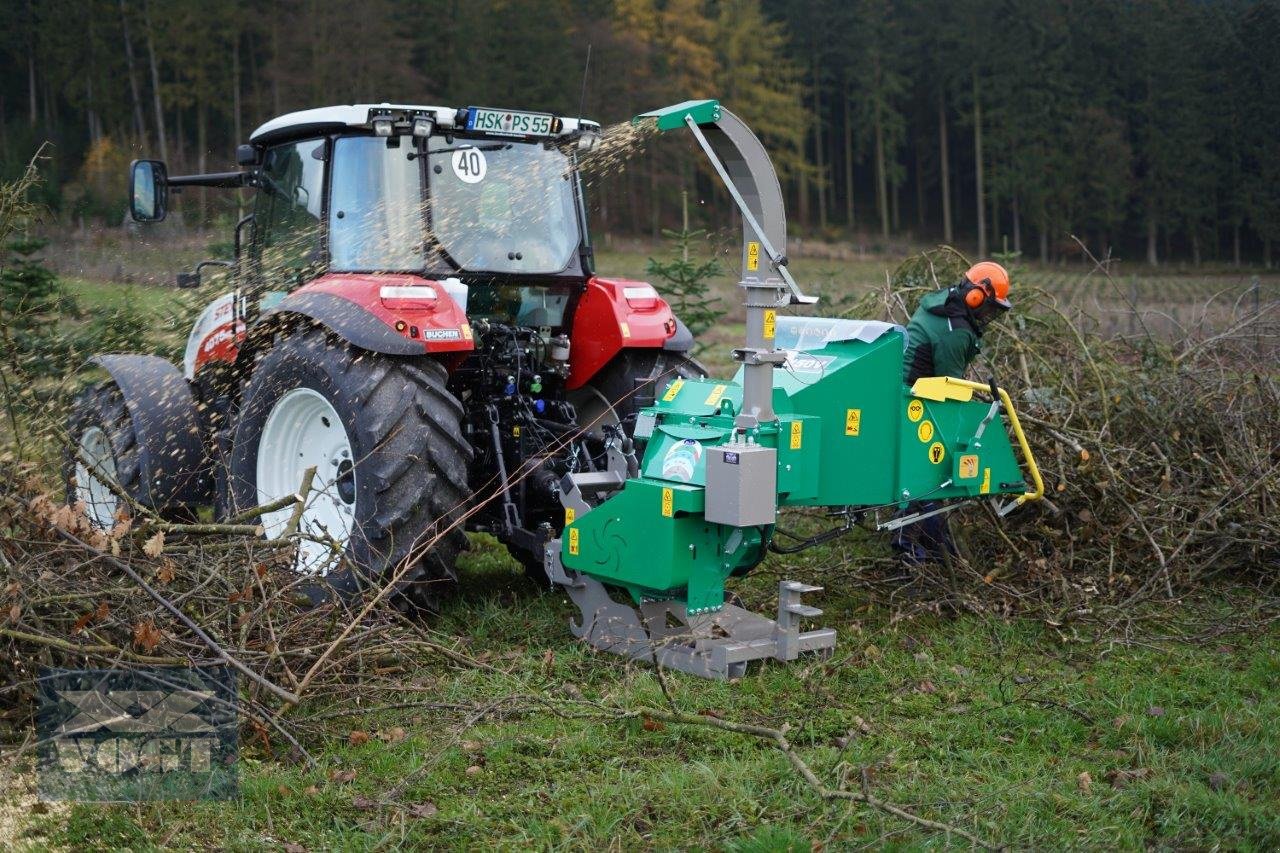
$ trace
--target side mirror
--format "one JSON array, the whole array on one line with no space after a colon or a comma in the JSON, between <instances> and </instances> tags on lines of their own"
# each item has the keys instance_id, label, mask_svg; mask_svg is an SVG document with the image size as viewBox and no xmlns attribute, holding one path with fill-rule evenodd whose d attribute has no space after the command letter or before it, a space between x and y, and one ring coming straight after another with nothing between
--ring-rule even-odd
<instances>
[{"instance_id":1,"label":"side mirror","mask_svg":"<svg viewBox=\"0 0 1280 853\"><path fill-rule=\"evenodd\" d=\"M259 152L252 144L241 144L237 146L236 153L237 164L241 166L251 166L258 165L259 159Z\"/></svg>"},{"instance_id":2,"label":"side mirror","mask_svg":"<svg viewBox=\"0 0 1280 853\"><path fill-rule=\"evenodd\" d=\"M132 218L139 222L161 222L167 214L167 200L168 194L167 171L164 162L153 160L135 160L131 165L130 198L130 210Z\"/></svg>"},{"instance_id":3,"label":"side mirror","mask_svg":"<svg viewBox=\"0 0 1280 853\"><path fill-rule=\"evenodd\" d=\"M198 288L201 283L201 277L198 270L193 272L178 272L176 275L176 286L181 289L185 289Z\"/></svg>"}]
</instances>

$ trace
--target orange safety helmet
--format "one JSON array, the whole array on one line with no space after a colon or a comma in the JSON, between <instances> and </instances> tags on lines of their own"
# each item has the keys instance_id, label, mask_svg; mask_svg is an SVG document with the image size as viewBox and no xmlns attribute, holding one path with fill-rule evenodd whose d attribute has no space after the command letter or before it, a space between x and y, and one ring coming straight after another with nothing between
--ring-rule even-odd
<instances>
[{"instance_id":1,"label":"orange safety helmet","mask_svg":"<svg viewBox=\"0 0 1280 853\"><path fill-rule=\"evenodd\" d=\"M965 301L969 308L975 309L981 306L988 297L994 299L997 304L1006 309L1011 308L1012 304L1008 298L1010 283L1008 274L1004 267L997 263L989 261L984 261L973 265L965 274L965 278L972 286L965 295Z\"/></svg>"}]
</instances>

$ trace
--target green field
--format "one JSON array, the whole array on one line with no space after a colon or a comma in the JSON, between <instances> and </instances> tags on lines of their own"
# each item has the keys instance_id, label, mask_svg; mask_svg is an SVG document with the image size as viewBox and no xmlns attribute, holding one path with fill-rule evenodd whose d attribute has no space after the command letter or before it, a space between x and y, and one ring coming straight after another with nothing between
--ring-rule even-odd
<instances>
[{"instance_id":1,"label":"green field","mask_svg":"<svg viewBox=\"0 0 1280 853\"><path fill-rule=\"evenodd\" d=\"M573 611L563 595L538 590L494 540L477 535L463 565L463 592L431 625L436 642L459 653L452 660L431 653L399 663L397 672L309 701L302 718L326 717L302 732L316 765L291 757L281 741L247 736L241 754L242 796L233 802L32 807L27 768L11 761L0 826L16 846L69 848L392 849L396 848L703 849L766 851L967 845L966 841L845 799L821 797L771 741L717 727L722 722L784 728L796 754L828 789L867 793L998 844L1032 848L1213 847L1273 849L1280 844L1280 606L1272 593L1223 585L1177 606L1092 614L1077 621L939 615L924 584L894 568L883 539L861 532L785 560L774 554L737 589L748 607L765 612L776 606L777 580L786 577L826 586L812 601L841 637L833 660L765 665L737 683L715 684L671 673L664 688L654 671L592 652L573 640L565 624ZM108 311L128 299L154 320L147 338L160 347L181 343L191 312L218 288L183 293L167 287L78 278L67 283L86 312ZM890 263L809 261L800 258L796 274L842 293L877 287ZM1179 286L1195 299L1236 276L1139 278L1148 302ZM1053 270L1031 270L1025 280L1058 290L1114 286ZM641 278L646 252L603 253L600 270ZM710 337L709 363L724 367L724 350L742 331L731 315ZM730 300L732 281L717 284Z\"/></svg>"},{"instance_id":2,"label":"green field","mask_svg":"<svg viewBox=\"0 0 1280 853\"><path fill-rule=\"evenodd\" d=\"M1224 847L1272 849L1280 842L1280 638L1269 623L1277 615L1243 590L1189 603L1176 619L1140 623L1137 636L1092 636L1093 626L1057 628L1031 620L940 619L847 590L850 573L879 546L858 542L817 550L785 566L775 557L741 589L749 606L768 609L777 573L827 584L824 621L842 635L834 660L770 666L728 685L668 674L669 707L654 672L578 646L564 628L571 610L560 595L538 593L499 548L482 539L466 561L465 592L434 624L439 640L494 669L472 668L431 656L415 661L395 679L413 691L387 692L374 685L323 702L319 709L339 714L308 742L319 764L267 758L257 740L244 748L242 794L238 802L61 807L29 820L31 846L251 849L292 843L293 849L528 848L581 850L702 848L754 851L942 846L966 843L850 802L821 799L766 740L661 718L673 708L698 720L784 726L794 748L825 786L869 793L996 842L1022 847Z\"/></svg>"}]
</instances>

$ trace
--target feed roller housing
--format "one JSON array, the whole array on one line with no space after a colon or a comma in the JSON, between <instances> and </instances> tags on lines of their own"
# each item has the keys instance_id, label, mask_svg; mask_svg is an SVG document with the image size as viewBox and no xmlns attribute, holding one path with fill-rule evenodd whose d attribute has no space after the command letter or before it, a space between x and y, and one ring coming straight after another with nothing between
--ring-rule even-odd
<instances>
[{"instance_id":1,"label":"feed roller housing","mask_svg":"<svg viewBox=\"0 0 1280 853\"><path fill-rule=\"evenodd\" d=\"M761 498L775 506L900 507L910 502L1024 493L1027 488L998 409L988 401L923 398L901 383L905 331L891 324L822 318L782 317L777 320L775 344L788 358L774 373L772 404L778 419L741 432L733 424L742 402L741 371L734 381L676 379L640 417L635 438L646 441L639 476L627 480L622 490L567 525L560 554L564 567L629 590L635 600L684 598L691 613L713 611L722 607L724 579L758 564L772 532L773 513L761 510ZM768 457L773 477L761 475L760 461Z\"/></svg>"}]
</instances>

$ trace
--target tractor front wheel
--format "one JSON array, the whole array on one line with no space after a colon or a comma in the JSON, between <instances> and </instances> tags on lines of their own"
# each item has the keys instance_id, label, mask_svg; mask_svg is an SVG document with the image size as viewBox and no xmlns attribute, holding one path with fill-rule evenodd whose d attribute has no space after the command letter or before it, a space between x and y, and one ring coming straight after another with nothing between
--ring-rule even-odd
<instances>
[{"instance_id":1,"label":"tractor front wheel","mask_svg":"<svg viewBox=\"0 0 1280 853\"><path fill-rule=\"evenodd\" d=\"M457 520L468 501L467 468L472 450L461 435L462 406L445 388L448 373L438 362L425 358L391 358L353 348L321 329L310 329L283 339L262 359L244 393L232 440L229 489L233 513L266 504L298 491L308 468L316 471L298 523L297 571L324 580L307 588L314 600L328 595L325 585L346 596L374 583L394 581L405 602L434 610L443 594L457 584L454 563L467 541ZM268 539L291 533L292 507L287 507L260 518Z\"/></svg>"},{"instance_id":2,"label":"tractor front wheel","mask_svg":"<svg viewBox=\"0 0 1280 853\"><path fill-rule=\"evenodd\" d=\"M97 529L109 530L116 524L120 507L119 492L140 503L144 500L137 436L122 393L114 382L106 381L88 388L79 395L73 405L68 428L69 440L64 468L69 503L82 504L87 518ZM124 514L132 514L127 508Z\"/></svg>"}]
</instances>

